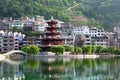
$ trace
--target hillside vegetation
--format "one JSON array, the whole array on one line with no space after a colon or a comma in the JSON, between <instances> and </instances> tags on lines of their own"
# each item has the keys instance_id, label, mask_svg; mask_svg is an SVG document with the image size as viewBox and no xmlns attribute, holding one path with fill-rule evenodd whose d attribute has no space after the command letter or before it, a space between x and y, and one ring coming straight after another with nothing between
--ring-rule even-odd
<instances>
[{"instance_id":1,"label":"hillside vegetation","mask_svg":"<svg viewBox=\"0 0 120 80\"><path fill-rule=\"evenodd\" d=\"M119 24L120 18L120 10L119 3L120 5L120 0L1 0L0 3L0 18L7 17L20 18L22 16L31 16L38 15L45 16L46 19L48 19L52 16L53 16L58 19L68 22L74 23L79 25L80 24L88 24L90 26L98 26L98 27L102 26L107 29L109 30L110 29L114 26Z\"/></svg>"}]
</instances>

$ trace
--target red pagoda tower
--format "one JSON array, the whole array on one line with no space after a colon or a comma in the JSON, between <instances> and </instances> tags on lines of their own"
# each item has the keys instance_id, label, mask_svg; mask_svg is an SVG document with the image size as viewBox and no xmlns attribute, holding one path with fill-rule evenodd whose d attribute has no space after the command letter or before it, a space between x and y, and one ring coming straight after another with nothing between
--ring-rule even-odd
<instances>
[{"instance_id":1,"label":"red pagoda tower","mask_svg":"<svg viewBox=\"0 0 120 80\"><path fill-rule=\"evenodd\" d=\"M47 21L48 26L46 28L45 35L43 39L41 39L41 47L43 51L45 51L49 50L52 46L59 45L63 45L64 43L64 39L60 38L60 32L58 32L58 25L57 27L58 22L52 18L50 19L52 20Z\"/></svg>"}]
</instances>

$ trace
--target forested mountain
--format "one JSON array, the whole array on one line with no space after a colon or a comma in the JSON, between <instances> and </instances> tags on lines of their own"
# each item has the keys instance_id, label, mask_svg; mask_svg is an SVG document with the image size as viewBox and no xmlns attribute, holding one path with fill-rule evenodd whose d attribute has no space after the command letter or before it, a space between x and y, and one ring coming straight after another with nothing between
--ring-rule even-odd
<instances>
[{"instance_id":1,"label":"forested mountain","mask_svg":"<svg viewBox=\"0 0 120 80\"><path fill-rule=\"evenodd\" d=\"M45 16L46 19L48 19L52 16L54 16L56 18L64 21L73 23L78 24L88 24L90 26L102 26L107 29L111 29L111 27L112 27L119 24L120 18L120 9L119 4L120 6L120 0L1 0L0 3L0 18L7 17L20 18L18 17L25 16L31 16L38 15Z\"/></svg>"}]
</instances>

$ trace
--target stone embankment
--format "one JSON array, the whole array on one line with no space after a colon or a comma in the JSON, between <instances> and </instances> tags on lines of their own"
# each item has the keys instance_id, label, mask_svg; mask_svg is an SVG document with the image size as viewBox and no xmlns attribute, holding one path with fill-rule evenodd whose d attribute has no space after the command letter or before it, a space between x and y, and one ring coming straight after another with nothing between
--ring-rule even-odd
<instances>
[{"instance_id":1,"label":"stone embankment","mask_svg":"<svg viewBox=\"0 0 120 80\"><path fill-rule=\"evenodd\" d=\"M62 55L55 55L55 53L49 52L43 52L39 54L34 55L38 57L42 57L55 58L99 58L100 56L95 54L87 55L89 54L84 55L84 54L77 55L73 54L72 55L68 52L66 52Z\"/></svg>"}]
</instances>

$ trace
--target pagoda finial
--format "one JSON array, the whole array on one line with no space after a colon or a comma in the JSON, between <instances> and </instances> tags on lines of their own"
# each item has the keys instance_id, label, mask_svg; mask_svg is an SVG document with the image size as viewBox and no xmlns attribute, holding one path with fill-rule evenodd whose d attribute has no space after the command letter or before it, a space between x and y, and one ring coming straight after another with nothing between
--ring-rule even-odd
<instances>
[{"instance_id":1,"label":"pagoda finial","mask_svg":"<svg viewBox=\"0 0 120 80\"><path fill-rule=\"evenodd\" d=\"M53 16L51 16L51 20L54 20Z\"/></svg>"}]
</instances>

